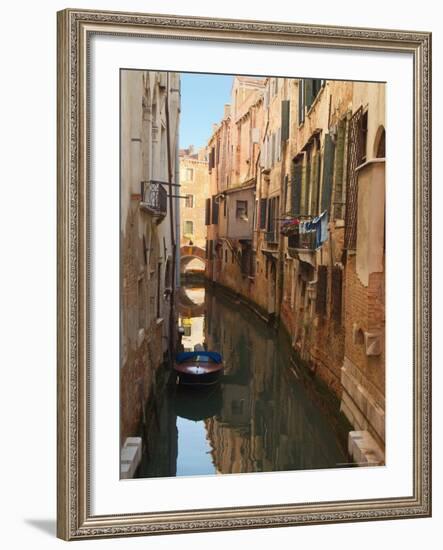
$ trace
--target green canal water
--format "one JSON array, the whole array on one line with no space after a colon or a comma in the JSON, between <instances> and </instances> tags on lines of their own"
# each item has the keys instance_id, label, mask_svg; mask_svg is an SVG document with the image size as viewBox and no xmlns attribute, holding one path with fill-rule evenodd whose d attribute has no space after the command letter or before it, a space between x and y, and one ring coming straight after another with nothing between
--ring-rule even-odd
<instances>
[{"instance_id":1,"label":"green canal water","mask_svg":"<svg viewBox=\"0 0 443 550\"><path fill-rule=\"evenodd\" d=\"M175 377L165 369L163 378L169 382L157 384L158 394L154 394L146 405L146 424L141 424L140 433L143 439L143 452L142 461L136 473L136 477L162 477L294 470L345 467L350 465L346 449L349 425L339 411L339 403L322 384L315 380L307 369L297 362L285 333L274 329L243 305L219 290L189 285L182 287L179 297L179 320L185 331L182 342L185 349L192 349L195 344L203 344L206 349L220 352L225 360L226 368L219 384L207 389L185 389L175 384Z\"/></svg>"}]
</instances>

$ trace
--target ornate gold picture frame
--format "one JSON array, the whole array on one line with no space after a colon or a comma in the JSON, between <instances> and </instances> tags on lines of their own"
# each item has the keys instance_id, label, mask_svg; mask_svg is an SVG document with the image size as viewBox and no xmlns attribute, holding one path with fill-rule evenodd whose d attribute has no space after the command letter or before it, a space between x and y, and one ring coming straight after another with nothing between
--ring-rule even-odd
<instances>
[{"instance_id":1,"label":"ornate gold picture frame","mask_svg":"<svg viewBox=\"0 0 443 550\"><path fill-rule=\"evenodd\" d=\"M66 540L105 537L175 533L423 517L431 515L431 262L431 36L428 32L335 27L256 21L244 21L69 9L58 13L58 273L58 470L57 474L58 496L57 520L59 537ZM90 351L91 347L91 298L90 269L91 255L90 148L91 113L89 99L91 80L90 39L97 35L118 36L137 39L175 39L211 43L286 46L409 54L413 59L413 230L410 244L413 254L413 295L407 298L413 303L413 346L412 369L413 405L412 494L402 497L341 500L195 509L129 513L94 514L92 510L90 441L91 437Z\"/></svg>"}]
</instances>

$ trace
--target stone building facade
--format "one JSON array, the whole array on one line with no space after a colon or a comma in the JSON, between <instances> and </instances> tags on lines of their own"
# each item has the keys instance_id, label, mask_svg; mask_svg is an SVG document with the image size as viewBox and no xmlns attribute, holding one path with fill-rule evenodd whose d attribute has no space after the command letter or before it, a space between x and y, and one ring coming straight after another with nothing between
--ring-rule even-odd
<instances>
[{"instance_id":1,"label":"stone building facade","mask_svg":"<svg viewBox=\"0 0 443 550\"><path fill-rule=\"evenodd\" d=\"M178 255L176 243L179 215L179 200L169 196L175 188L172 184L178 183L178 138L180 103L180 79L177 73L129 70L122 71L121 80L121 305L120 418L122 457L126 439L138 432L145 405L156 383L158 371L175 340L173 306L176 284L175 274ZM125 464L122 460L121 476L126 477Z\"/></svg>"},{"instance_id":2,"label":"stone building facade","mask_svg":"<svg viewBox=\"0 0 443 550\"><path fill-rule=\"evenodd\" d=\"M225 107L225 117L215 128L208 144L213 155L209 162L211 181L206 213L208 262L207 277L246 298L259 314L276 323L282 322L301 361L340 398L343 412L360 435L349 441L351 454L360 462L380 463L384 462L385 359L384 260L385 134L385 88L383 84L299 79L268 78L264 80L236 78L233 86L232 105ZM243 233L239 232L238 219L229 208L229 201L243 208ZM361 449L358 438L363 433L365 450Z\"/></svg>"},{"instance_id":3,"label":"stone building facade","mask_svg":"<svg viewBox=\"0 0 443 550\"><path fill-rule=\"evenodd\" d=\"M204 270L204 258L200 259L198 252L202 255L206 245L205 202L209 194L209 179L207 153L205 146L197 151L191 146L187 149L181 149L179 153L180 169L180 216L181 222L180 245L182 249L181 262L181 272L188 270ZM187 253L190 246L192 254Z\"/></svg>"}]
</instances>

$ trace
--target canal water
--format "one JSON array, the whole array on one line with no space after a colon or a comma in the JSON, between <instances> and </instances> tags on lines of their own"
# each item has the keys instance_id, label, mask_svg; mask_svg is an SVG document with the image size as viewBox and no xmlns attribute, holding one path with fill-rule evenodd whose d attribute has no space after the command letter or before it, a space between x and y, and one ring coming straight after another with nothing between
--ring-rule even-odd
<instances>
[{"instance_id":1,"label":"canal water","mask_svg":"<svg viewBox=\"0 0 443 550\"><path fill-rule=\"evenodd\" d=\"M277 471L342 467L350 465L346 450L349 425L339 410L339 402L295 358L286 334L271 327L248 308L218 288L188 285L181 288L179 296L179 321L184 330L182 341L185 350L192 350L196 344L202 344L206 349L221 352L226 366L219 385L207 388L183 388L175 384L175 378L171 372L167 384L158 384L158 395L153 395L146 407L145 418L150 419L141 428L140 434L144 440L142 461L136 473L136 477L160 477Z\"/></svg>"}]
</instances>

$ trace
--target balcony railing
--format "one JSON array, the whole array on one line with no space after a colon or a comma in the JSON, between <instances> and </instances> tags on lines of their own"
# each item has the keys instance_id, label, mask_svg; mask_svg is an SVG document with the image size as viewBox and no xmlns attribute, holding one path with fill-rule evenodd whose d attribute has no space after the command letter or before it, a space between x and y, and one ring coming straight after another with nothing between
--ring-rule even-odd
<instances>
[{"instance_id":1,"label":"balcony railing","mask_svg":"<svg viewBox=\"0 0 443 550\"><path fill-rule=\"evenodd\" d=\"M305 250L312 251L316 249L316 231L311 231L300 233L298 231L288 236L288 247L289 251L294 250Z\"/></svg>"},{"instance_id":2,"label":"balcony railing","mask_svg":"<svg viewBox=\"0 0 443 550\"><path fill-rule=\"evenodd\" d=\"M264 234L264 239L266 243L271 244L278 244L278 240L277 231L275 230L271 231L266 231Z\"/></svg>"},{"instance_id":3,"label":"balcony railing","mask_svg":"<svg viewBox=\"0 0 443 550\"><path fill-rule=\"evenodd\" d=\"M165 217L167 212L167 191L160 182L152 181L143 181L141 184L141 208L158 216Z\"/></svg>"}]
</instances>

